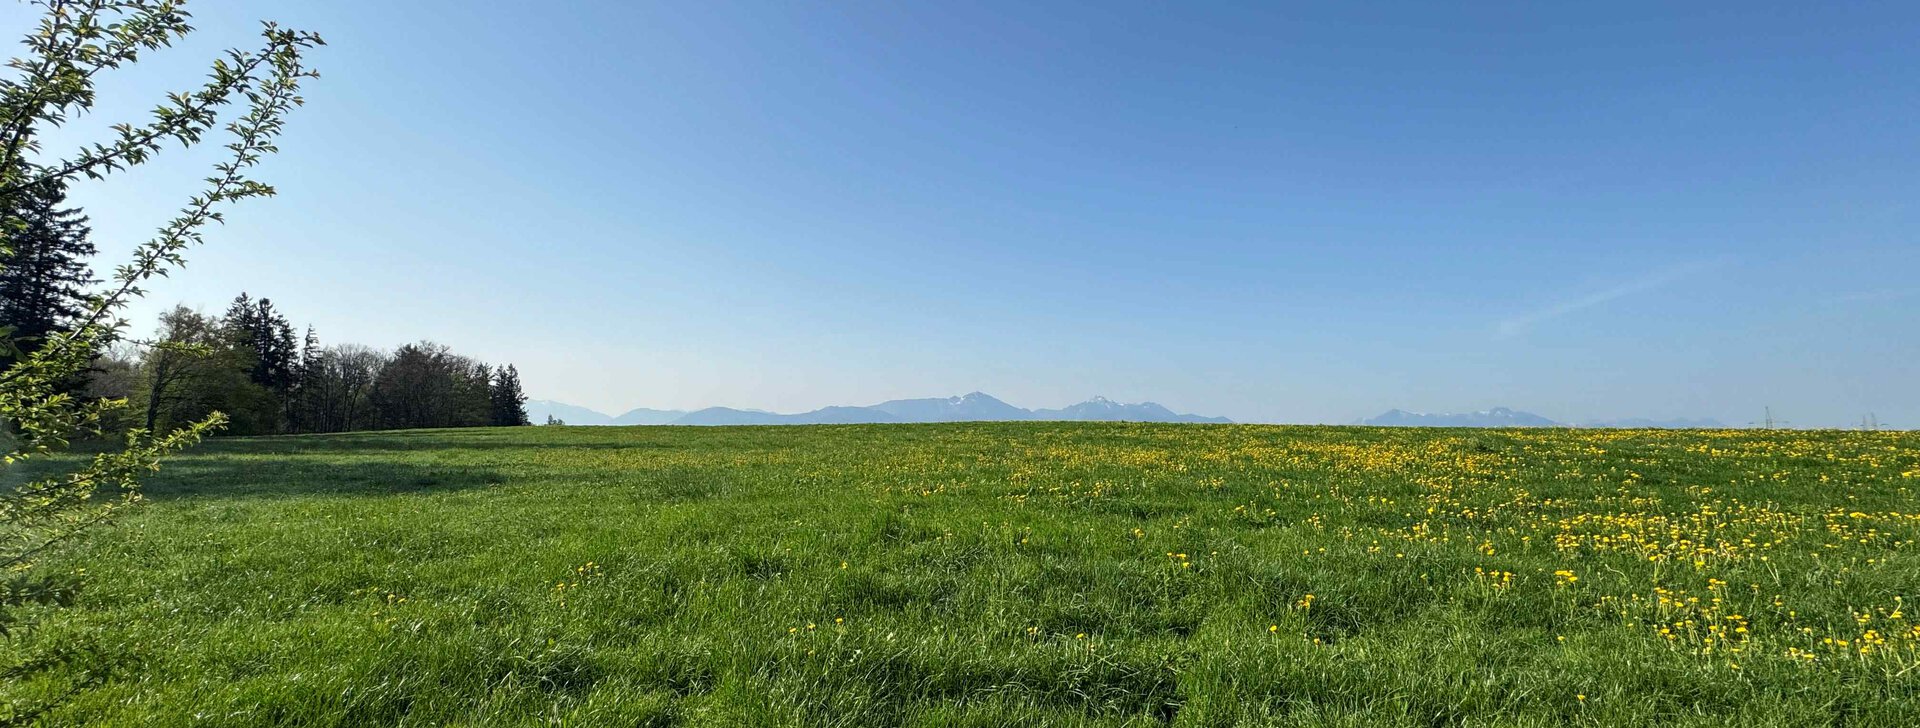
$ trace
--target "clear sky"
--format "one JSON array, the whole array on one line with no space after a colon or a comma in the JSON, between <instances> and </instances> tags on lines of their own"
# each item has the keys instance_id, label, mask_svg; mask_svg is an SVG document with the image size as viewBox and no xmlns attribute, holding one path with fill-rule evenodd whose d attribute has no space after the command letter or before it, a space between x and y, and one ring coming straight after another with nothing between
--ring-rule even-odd
<instances>
[{"instance_id":1,"label":"clear sky","mask_svg":"<svg viewBox=\"0 0 1920 728\"><path fill-rule=\"evenodd\" d=\"M47 140L51 149L152 106L163 89L185 88L219 47L246 41L262 17L323 33L322 72L264 176L282 197L242 208L134 313L144 331L160 306L182 302L216 312L239 290L269 297L327 341L392 346L427 336L485 360L518 364L531 395L607 410L723 405L788 411L983 390L1023 407L1058 406L1098 395L1249 421L1346 422L1390 408L1453 412L1505 405L1568 421L1635 416L1758 420L1765 405L1796 425L1849 425L1870 411L1894 425L1920 425L1920 3L1089 4L466 2L192 2L202 33L102 85L102 112ZM183 200L156 190L204 175L201 156L175 154L149 170L76 189L109 256L122 252ZM9 4L0 19L21 33L29 8Z\"/></svg>"}]
</instances>

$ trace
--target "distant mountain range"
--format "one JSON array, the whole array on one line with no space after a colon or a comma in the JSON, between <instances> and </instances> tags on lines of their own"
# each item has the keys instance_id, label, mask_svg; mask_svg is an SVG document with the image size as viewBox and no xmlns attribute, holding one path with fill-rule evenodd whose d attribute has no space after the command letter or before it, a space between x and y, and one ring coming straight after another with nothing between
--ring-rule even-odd
<instances>
[{"instance_id":1,"label":"distant mountain range","mask_svg":"<svg viewBox=\"0 0 1920 728\"><path fill-rule=\"evenodd\" d=\"M658 425L667 424L685 416L687 412L679 410L660 410L645 408L636 408L613 418L609 424L620 425Z\"/></svg>"},{"instance_id":2,"label":"distant mountain range","mask_svg":"<svg viewBox=\"0 0 1920 728\"><path fill-rule=\"evenodd\" d=\"M686 411L638 408L615 417L583 407L549 400L529 400L524 404L530 419L534 424L543 424L551 417L576 425L655 425L668 423L686 415Z\"/></svg>"},{"instance_id":3,"label":"distant mountain range","mask_svg":"<svg viewBox=\"0 0 1920 728\"><path fill-rule=\"evenodd\" d=\"M550 415L571 425L723 425L914 423L983 421L1122 421L1145 422L1232 423L1228 418L1176 413L1154 402L1125 404L1098 397L1060 409L1030 410L1014 406L984 393L976 392L956 397L893 400L869 406L832 406L798 414L783 414L754 410L714 407L693 411L637 409L615 417L582 407L546 400L530 400L525 405L532 422L545 423Z\"/></svg>"},{"instance_id":4,"label":"distant mountain range","mask_svg":"<svg viewBox=\"0 0 1920 728\"><path fill-rule=\"evenodd\" d=\"M1557 422L1535 414L1513 410L1503 407L1497 407L1489 410L1467 413L1416 413L1395 409L1369 419L1363 420L1360 424L1371 426L1400 427L1548 427L1559 426Z\"/></svg>"},{"instance_id":5,"label":"distant mountain range","mask_svg":"<svg viewBox=\"0 0 1920 728\"><path fill-rule=\"evenodd\" d=\"M1587 422L1579 424L1561 423L1536 414L1502 407L1496 407L1489 410L1466 413L1415 413L1394 409L1375 417L1362 420L1358 424L1373 426L1404 427L1457 427L1480 428L1519 427L1576 427L1599 428L1673 429L1709 429L1726 427L1722 423L1711 419L1685 419L1659 420L1640 418Z\"/></svg>"},{"instance_id":6,"label":"distant mountain range","mask_svg":"<svg viewBox=\"0 0 1920 728\"><path fill-rule=\"evenodd\" d=\"M613 417L587 408L550 400L533 400L529 399L524 406L531 422L540 425L555 418L571 424L592 425L613 425Z\"/></svg>"},{"instance_id":7,"label":"distant mountain range","mask_svg":"<svg viewBox=\"0 0 1920 728\"><path fill-rule=\"evenodd\" d=\"M1099 397L1059 409L1024 409L979 392L954 397L893 400L867 406L831 406L803 413L783 414L761 410L714 407L693 411L638 408L613 417L584 407L547 400L530 400L525 404L531 420L538 425L552 416L570 425L743 425L917 423L988 421L1099 421L1232 423L1228 418L1176 413L1154 402L1126 404ZM1366 426L1492 428L1561 427L1663 429L1707 429L1727 427L1714 419L1668 419L1631 418L1566 424L1529 412L1500 407L1465 413L1416 413L1396 409L1354 423Z\"/></svg>"}]
</instances>

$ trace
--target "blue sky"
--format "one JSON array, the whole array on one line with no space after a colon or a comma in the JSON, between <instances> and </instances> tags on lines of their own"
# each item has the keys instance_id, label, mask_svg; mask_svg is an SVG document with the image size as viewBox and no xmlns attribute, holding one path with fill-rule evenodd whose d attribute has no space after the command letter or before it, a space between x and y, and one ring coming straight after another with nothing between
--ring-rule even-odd
<instances>
[{"instance_id":1,"label":"blue sky","mask_svg":"<svg viewBox=\"0 0 1920 728\"><path fill-rule=\"evenodd\" d=\"M1444 412L1506 405L1569 421L1634 416L1757 420L1765 406L1798 425L1848 425L1870 411L1892 424L1920 426L1920 84L1920 5L1901 3L1326 4L1060 4L730 3L208 2L192 3L202 33L102 85L102 112L47 140L52 149L142 111L267 17L325 34L321 78L264 175L283 196L244 208L134 313L144 330L158 307L180 302L216 311L239 290L267 296L327 340L390 346L425 337L522 370L531 395L605 409L722 405L787 410L984 390L1022 406L1061 406L1096 394L1250 421L1346 422L1393 407ZM155 190L203 176L204 155L176 154L138 173L76 189L110 255L124 250L182 200ZM9 6L0 19L21 30L27 9Z\"/></svg>"}]
</instances>

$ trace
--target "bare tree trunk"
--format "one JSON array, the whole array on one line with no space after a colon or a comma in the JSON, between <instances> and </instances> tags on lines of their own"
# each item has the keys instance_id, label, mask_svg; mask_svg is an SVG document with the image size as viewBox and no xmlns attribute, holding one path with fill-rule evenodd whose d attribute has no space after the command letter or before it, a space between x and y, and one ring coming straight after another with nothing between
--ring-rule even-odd
<instances>
[{"instance_id":1,"label":"bare tree trunk","mask_svg":"<svg viewBox=\"0 0 1920 728\"><path fill-rule=\"evenodd\" d=\"M149 391L145 415L145 429L149 432L153 432L156 426L159 407L171 380L171 363L165 355L156 364Z\"/></svg>"}]
</instances>

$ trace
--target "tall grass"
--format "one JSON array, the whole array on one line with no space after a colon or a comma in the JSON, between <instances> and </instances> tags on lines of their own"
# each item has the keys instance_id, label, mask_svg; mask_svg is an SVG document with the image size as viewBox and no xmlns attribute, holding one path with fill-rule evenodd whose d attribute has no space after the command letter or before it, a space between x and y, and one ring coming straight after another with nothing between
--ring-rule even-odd
<instances>
[{"instance_id":1,"label":"tall grass","mask_svg":"<svg viewBox=\"0 0 1920 728\"><path fill-rule=\"evenodd\" d=\"M24 639L120 668L80 690L55 722L79 725L764 725L817 726L1646 725L1920 725L1920 621L1907 613L1920 596L1920 434L1859 432L1452 431L1349 428L1019 423L745 428L525 428L221 440L177 461L149 489L150 505L61 562L88 573L81 601ZM10 697L70 688L76 675L56 673L4 686Z\"/></svg>"}]
</instances>

